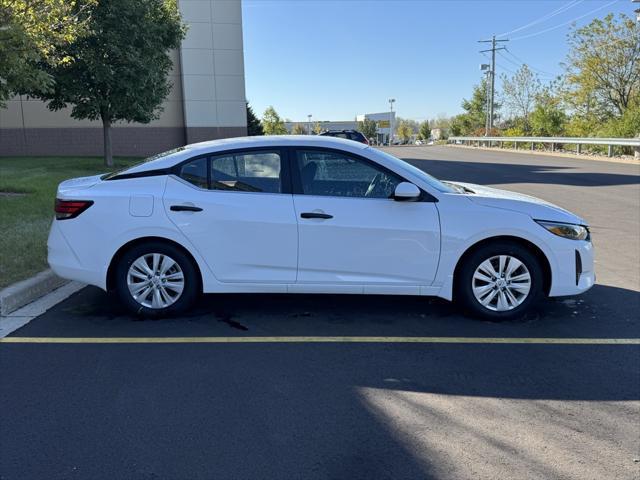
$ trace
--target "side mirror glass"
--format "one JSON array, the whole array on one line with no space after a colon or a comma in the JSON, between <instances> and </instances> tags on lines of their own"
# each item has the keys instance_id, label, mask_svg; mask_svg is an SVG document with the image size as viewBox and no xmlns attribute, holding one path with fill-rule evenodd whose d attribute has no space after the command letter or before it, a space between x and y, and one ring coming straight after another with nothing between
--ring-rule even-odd
<instances>
[{"instance_id":1,"label":"side mirror glass","mask_svg":"<svg viewBox=\"0 0 640 480\"><path fill-rule=\"evenodd\" d=\"M400 182L396 187L394 192L393 199L397 201L415 201L419 199L421 195L421 191L417 186L409 182Z\"/></svg>"}]
</instances>

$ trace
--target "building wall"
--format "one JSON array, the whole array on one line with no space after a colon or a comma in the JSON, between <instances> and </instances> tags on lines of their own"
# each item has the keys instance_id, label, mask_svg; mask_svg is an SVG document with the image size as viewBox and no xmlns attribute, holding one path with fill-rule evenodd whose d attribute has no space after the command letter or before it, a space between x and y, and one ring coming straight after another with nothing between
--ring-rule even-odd
<instances>
[{"instance_id":1,"label":"building wall","mask_svg":"<svg viewBox=\"0 0 640 480\"><path fill-rule=\"evenodd\" d=\"M180 0L179 4L183 19L190 29L180 49L171 53L174 67L169 77L174 87L163 103L163 110L158 119L146 124L119 122L115 124L112 133L114 155L147 156L188 143L211 139L246 135L246 124L241 11L241 0ZM103 155L103 137L101 121L75 120L70 116L71 108L53 112L49 110L44 102L22 96L8 100L6 108L0 110L0 155Z\"/></svg>"},{"instance_id":2,"label":"building wall","mask_svg":"<svg viewBox=\"0 0 640 480\"><path fill-rule=\"evenodd\" d=\"M246 135L246 112L241 8L240 0L180 0L179 4L183 20L188 26L188 32L180 50L182 65L182 77L184 96L184 118L187 144L210 139Z\"/></svg>"}]
</instances>

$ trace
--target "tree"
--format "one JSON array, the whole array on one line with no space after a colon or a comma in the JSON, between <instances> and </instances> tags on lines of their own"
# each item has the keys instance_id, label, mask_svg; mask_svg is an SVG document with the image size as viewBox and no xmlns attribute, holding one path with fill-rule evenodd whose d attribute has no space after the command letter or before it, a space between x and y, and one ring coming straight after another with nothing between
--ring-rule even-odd
<instances>
[{"instance_id":1,"label":"tree","mask_svg":"<svg viewBox=\"0 0 640 480\"><path fill-rule=\"evenodd\" d=\"M365 120L358 122L358 128L363 134L367 139L375 138L377 134L377 125L375 121L367 118L363 119Z\"/></svg>"},{"instance_id":2,"label":"tree","mask_svg":"<svg viewBox=\"0 0 640 480\"><path fill-rule=\"evenodd\" d=\"M87 2L80 8L75 0L0 0L0 108L4 106L4 102L14 93L26 93L34 90L45 91L51 88L53 80L50 74L40 67L43 63L51 66L70 62L70 58L64 53L64 48L85 32L87 24L86 17L80 18L81 9L90 6L92 2Z\"/></svg>"},{"instance_id":3,"label":"tree","mask_svg":"<svg viewBox=\"0 0 640 480\"><path fill-rule=\"evenodd\" d=\"M423 140L429 140L429 139L431 135L431 131L430 126L428 121L424 121L420 124L419 131L419 137Z\"/></svg>"},{"instance_id":4,"label":"tree","mask_svg":"<svg viewBox=\"0 0 640 480\"><path fill-rule=\"evenodd\" d=\"M627 108L637 102L640 95L640 23L621 13L616 21L614 14L609 14L603 19L594 19L590 24L572 31L568 38L570 49L565 65L566 69L565 80L566 87L565 99L578 115L584 117L592 116L598 121L606 121L613 117L620 118Z\"/></svg>"},{"instance_id":5,"label":"tree","mask_svg":"<svg viewBox=\"0 0 640 480\"><path fill-rule=\"evenodd\" d=\"M286 134L287 132L283 121L279 115L276 111L273 106L269 106L265 111L263 115L262 122L265 135L279 135Z\"/></svg>"},{"instance_id":6,"label":"tree","mask_svg":"<svg viewBox=\"0 0 640 480\"><path fill-rule=\"evenodd\" d=\"M247 123L247 136L260 136L264 135L264 131L262 125L260 121L256 116L251 106L250 106L248 102L246 103Z\"/></svg>"},{"instance_id":7,"label":"tree","mask_svg":"<svg viewBox=\"0 0 640 480\"><path fill-rule=\"evenodd\" d=\"M314 133L317 135L321 133L322 133L323 129L321 123L318 121L316 121L313 128Z\"/></svg>"},{"instance_id":8,"label":"tree","mask_svg":"<svg viewBox=\"0 0 640 480\"><path fill-rule=\"evenodd\" d=\"M397 127L396 131L401 141L405 143L410 139L413 134L413 130L410 123L405 120L400 120Z\"/></svg>"},{"instance_id":9,"label":"tree","mask_svg":"<svg viewBox=\"0 0 640 480\"><path fill-rule=\"evenodd\" d=\"M73 105L71 116L77 119L101 120L103 127L105 166L112 166L111 129L113 122L120 121L146 123L157 118L162 110L161 105L173 86L167 78L172 66L169 50L179 47L185 31L178 12L176 0L111 0L97 3L81 12L81 18L86 19L88 28L87 34L78 38L65 48L65 53L72 61L60 64L49 70L56 81L51 91L37 92L37 96L49 101L48 107L53 110L63 109L69 104Z\"/></svg>"},{"instance_id":10,"label":"tree","mask_svg":"<svg viewBox=\"0 0 640 480\"><path fill-rule=\"evenodd\" d=\"M487 111L487 81L484 77L480 84L474 86L472 97L468 100L463 98L462 107L466 112L451 119L451 131L452 135L466 135L471 134L485 127ZM501 106L497 100L494 104L494 116L498 112Z\"/></svg>"},{"instance_id":11,"label":"tree","mask_svg":"<svg viewBox=\"0 0 640 480\"><path fill-rule=\"evenodd\" d=\"M307 130L303 125L299 123L295 123L292 129L292 134L297 135L303 135L307 134Z\"/></svg>"},{"instance_id":12,"label":"tree","mask_svg":"<svg viewBox=\"0 0 640 480\"><path fill-rule=\"evenodd\" d=\"M535 106L530 114L529 119L531 134L535 136L560 136L564 133L567 116L562 107L560 98L554 94L553 87L549 86L542 89L536 97Z\"/></svg>"},{"instance_id":13,"label":"tree","mask_svg":"<svg viewBox=\"0 0 640 480\"><path fill-rule=\"evenodd\" d=\"M512 116L516 119L516 123L521 122L524 132L528 133L530 129L529 117L534 106L537 97L541 90L541 85L537 75L524 63L510 78L502 74L502 86L504 102L509 109Z\"/></svg>"}]
</instances>

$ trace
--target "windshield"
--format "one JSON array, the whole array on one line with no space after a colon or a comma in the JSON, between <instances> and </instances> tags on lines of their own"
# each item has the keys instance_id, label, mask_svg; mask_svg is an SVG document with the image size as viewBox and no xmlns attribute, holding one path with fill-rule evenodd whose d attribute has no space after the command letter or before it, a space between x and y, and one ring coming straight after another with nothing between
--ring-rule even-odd
<instances>
[{"instance_id":1,"label":"windshield","mask_svg":"<svg viewBox=\"0 0 640 480\"><path fill-rule=\"evenodd\" d=\"M170 150L153 155L144 159L140 162L134 165L123 168L101 176L101 180L109 180L126 171L134 168L141 165L157 159L161 158L183 151L186 147L182 146Z\"/></svg>"},{"instance_id":2,"label":"windshield","mask_svg":"<svg viewBox=\"0 0 640 480\"><path fill-rule=\"evenodd\" d=\"M383 151L375 149L375 152L380 155L396 163L401 168L409 171L420 178L433 188L440 192L447 193L460 193L456 189L442 182L434 177L414 166L405 161Z\"/></svg>"}]
</instances>

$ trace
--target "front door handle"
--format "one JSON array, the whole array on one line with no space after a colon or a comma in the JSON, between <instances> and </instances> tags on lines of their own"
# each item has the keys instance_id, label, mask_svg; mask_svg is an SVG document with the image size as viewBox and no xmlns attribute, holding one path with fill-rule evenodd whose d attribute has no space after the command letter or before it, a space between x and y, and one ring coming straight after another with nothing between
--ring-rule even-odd
<instances>
[{"instance_id":1,"label":"front door handle","mask_svg":"<svg viewBox=\"0 0 640 480\"><path fill-rule=\"evenodd\" d=\"M202 211L202 208L194 206L186 205L174 205L170 206L170 211L183 211L198 212Z\"/></svg>"},{"instance_id":2,"label":"front door handle","mask_svg":"<svg viewBox=\"0 0 640 480\"><path fill-rule=\"evenodd\" d=\"M333 218L333 216L325 213L311 212L305 212L300 214L301 218L306 219L316 218L321 219L329 219Z\"/></svg>"}]
</instances>

